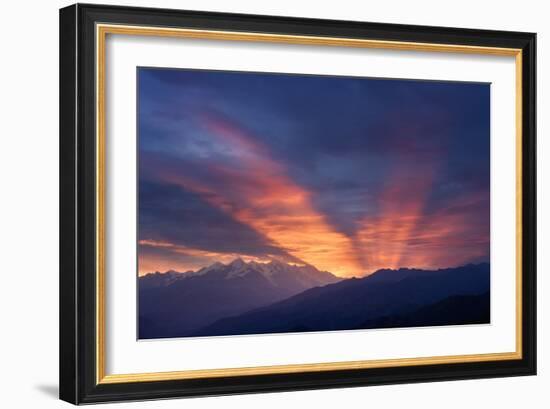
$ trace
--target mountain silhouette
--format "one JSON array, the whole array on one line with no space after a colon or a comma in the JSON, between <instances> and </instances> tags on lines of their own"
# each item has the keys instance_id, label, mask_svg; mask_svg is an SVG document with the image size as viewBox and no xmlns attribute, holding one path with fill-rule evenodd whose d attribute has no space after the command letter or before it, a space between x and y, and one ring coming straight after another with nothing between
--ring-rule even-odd
<instances>
[{"instance_id":1,"label":"mountain silhouette","mask_svg":"<svg viewBox=\"0 0 550 409\"><path fill-rule=\"evenodd\" d=\"M448 297L441 301L420 308L415 310L393 315L384 316L375 319L367 320L359 325L357 329L388 328L418 327L427 326L452 325L477 324L490 323L490 297L489 292L478 295L460 295Z\"/></svg>"},{"instance_id":2,"label":"mountain silhouette","mask_svg":"<svg viewBox=\"0 0 550 409\"><path fill-rule=\"evenodd\" d=\"M485 323L489 322L489 298L490 266L486 263L432 271L415 269L380 270L369 276L360 279L354 278L321 287L315 287L281 301L242 314L224 318L193 333L196 336L204 336L340 330L349 329Z\"/></svg>"},{"instance_id":3,"label":"mountain silhouette","mask_svg":"<svg viewBox=\"0 0 550 409\"><path fill-rule=\"evenodd\" d=\"M241 259L237 259L227 265L218 262L197 271L156 273L148 274L139 278L138 286L139 296L139 339L145 339L187 336L201 328L210 324L221 318L238 314L285 299L310 288L337 282L340 278L309 265L298 266L275 261L269 263L245 262Z\"/></svg>"}]
</instances>

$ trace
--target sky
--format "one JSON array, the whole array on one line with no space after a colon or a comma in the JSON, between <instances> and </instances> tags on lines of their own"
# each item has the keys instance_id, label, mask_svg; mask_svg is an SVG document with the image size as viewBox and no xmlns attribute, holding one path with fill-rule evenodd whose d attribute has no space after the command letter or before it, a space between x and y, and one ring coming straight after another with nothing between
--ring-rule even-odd
<instances>
[{"instance_id":1,"label":"sky","mask_svg":"<svg viewBox=\"0 0 550 409\"><path fill-rule=\"evenodd\" d=\"M138 255L140 273L195 270L216 262L228 263L239 256L246 261L268 262L275 259L289 263L309 264L342 277L363 276L382 268L442 268L489 261L490 207L490 84L475 83L198 70L150 68L138 69L139 220Z\"/></svg>"}]
</instances>

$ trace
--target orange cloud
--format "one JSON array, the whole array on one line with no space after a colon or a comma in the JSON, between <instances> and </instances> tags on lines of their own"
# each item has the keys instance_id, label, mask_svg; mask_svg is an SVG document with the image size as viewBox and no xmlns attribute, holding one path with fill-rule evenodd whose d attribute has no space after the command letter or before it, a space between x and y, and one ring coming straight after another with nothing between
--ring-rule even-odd
<instances>
[{"instance_id":1,"label":"orange cloud","mask_svg":"<svg viewBox=\"0 0 550 409\"><path fill-rule=\"evenodd\" d=\"M435 170L433 167L422 170L416 164L414 174L408 173L405 166L395 169L386 188L379 199L380 210L377 215L365 218L357 234L356 239L364 257L366 271L371 272L384 268L412 267L417 268L440 268L463 264L477 257L482 258L485 254L489 240L488 233L481 236L477 227L470 218L471 214L460 209L468 206L477 205L482 201L488 199L485 194L480 194L456 199L453 207L442 209L432 214L425 214L428 196L432 190L433 179Z\"/></svg>"},{"instance_id":2,"label":"orange cloud","mask_svg":"<svg viewBox=\"0 0 550 409\"><path fill-rule=\"evenodd\" d=\"M487 257L486 251L490 238L489 228L485 231L480 230L469 208L476 209L477 213L480 209L488 208L488 203L482 203L489 199L486 194L472 194L455 200L453 206L441 209L428 217L424 217L415 232L414 237L410 239L408 247L409 251L404 254L399 264L402 265L437 268L464 264L477 258ZM489 217L489 214L485 215L478 213L477 217Z\"/></svg>"},{"instance_id":3,"label":"orange cloud","mask_svg":"<svg viewBox=\"0 0 550 409\"><path fill-rule=\"evenodd\" d=\"M326 270L341 276L362 275L363 271L350 238L334 229L322 214L317 211L312 204L311 194L290 179L281 165L271 158L265 147L239 127L225 119L215 116L209 115L204 117L204 125L228 157L234 160L232 166L224 164L208 165L208 173L214 175L217 181L227 181L225 188L220 189L196 178L178 173L172 172L163 175L164 179L199 194L206 201L262 234L291 255L322 270Z\"/></svg>"},{"instance_id":4,"label":"orange cloud","mask_svg":"<svg viewBox=\"0 0 550 409\"><path fill-rule=\"evenodd\" d=\"M381 195L378 204L380 209L377 215L365 218L357 234L357 240L362 252L367 271L375 271L381 268L399 268L403 259L407 252L407 247L412 234L422 217L422 213L432 184L433 176L433 170L429 169L419 172L416 166L414 175L409 174L406 165L393 170L388 183Z\"/></svg>"}]
</instances>

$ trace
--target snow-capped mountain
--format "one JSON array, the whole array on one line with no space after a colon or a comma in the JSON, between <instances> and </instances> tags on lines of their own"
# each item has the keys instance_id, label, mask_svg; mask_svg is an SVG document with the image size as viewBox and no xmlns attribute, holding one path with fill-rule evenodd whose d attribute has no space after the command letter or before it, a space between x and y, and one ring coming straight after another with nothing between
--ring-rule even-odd
<instances>
[{"instance_id":1,"label":"snow-capped mountain","mask_svg":"<svg viewBox=\"0 0 550 409\"><path fill-rule=\"evenodd\" d=\"M192 271L184 272L179 272L172 270L162 273L158 272L150 273L142 277L140 277L139 282L140 288L148 288L163 287L167 286L184 277L189 274L193 273Z\"/></svg>"},{"instance_id":2,"label":"snow-capped mountain","mask_svg":"<svg viewBox=\"0 0 550 409\"><path fill-rule=\"evenodd\" d=\"M303 289L334 283L341 280L341 279L326 271L320 271L313 266L307 265L288 264L277 260L273 260L267 263L263 263L254 261L246 262L239 257L227 265L220 262L214 263L208 266L195 271L178 272L173 270L170 270L164 273L157 272L148 274L140 278L140 286L146 286L150 287L165 286L172 284L178 280L210 274L221 275L226 279L232 279L240 277L244 277L249 274L259 273L277 287L295 285Z\"/></svg>"},{"instance_id":3,"label":"snow-capped mountain","mask_svg":"<svg viewBox=\"0 0 550 409\"><path fill-rule=\"evenodd\" d=\"M226 265L218 262L199 270L181 273L173 271L145 275L139 279L139 300L140 338L157 338L183 336L220 318L241 313L284 299L308 289L341 281L329 272L323 272L310 265L292 265L277 261L262 263L252 261L247 263L240 258Z\"/></svg>"},{"instance_id":4,"label":"snow-capped mountain","mask_svg":"<svg viewBox=\"0 0 550 409\"><path fill-rule=\"evenodd\" d=\"M301 265L289 264L274 260L268 263L262 263L254 261L246 262L239 258L228 264L229 269L227 273L226 279L231 279L237 277L242 277L253 272L259 272L275 286L290 286L294 285L306 289L316 286L320 286L340 281L340 279L329 272L321 271L310 265Z\"/></svg>"}]
</instances>

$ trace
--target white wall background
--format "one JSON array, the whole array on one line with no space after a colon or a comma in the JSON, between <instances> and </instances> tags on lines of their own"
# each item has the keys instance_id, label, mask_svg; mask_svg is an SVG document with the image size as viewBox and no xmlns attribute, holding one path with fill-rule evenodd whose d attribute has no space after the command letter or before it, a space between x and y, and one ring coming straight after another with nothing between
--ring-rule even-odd
<instances>
[{"instance_id":1,"label":"white wall background","mask_svg":"<svg viewBox=\"0 0 550 409\"><path fill-rule=\"evenodd\" d=\"M11 1L3 3L0 30L1 52L0 81L0 262L3 266L0 288L0 400L2 407L11 408L27 407L36 408L62 407L68 405L57 400L58 356L58 25L58 9L71 3L57 0L39 1ZM516 408L520 407L543 408L550 403L550 356L547 349L548 341L550 297L544 294L550 290L550 281L545 274L550 264L549 249L550 216L541 209L549 207L550 144L546 138L550 108L547 93L550 52L548 16L550 11L543 1L477 1L466 0L449 2L417 0L373 2L346 0L334 2L283 0L264 2L248 0L205 0L111 1L105 0L100 3L352 20L528 31L538 32L538 108L539 252L538 271L539 375L535 377L513 378L284 393L164 401L152 403L127 403L114 405L118 407L203 408L232 407L244 408L312 406L326 408L345 405L393 408L448 408L481 407Z\"/></svg>"}]
</instances>

